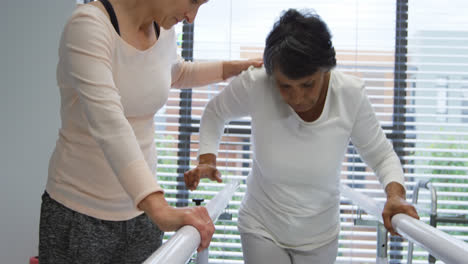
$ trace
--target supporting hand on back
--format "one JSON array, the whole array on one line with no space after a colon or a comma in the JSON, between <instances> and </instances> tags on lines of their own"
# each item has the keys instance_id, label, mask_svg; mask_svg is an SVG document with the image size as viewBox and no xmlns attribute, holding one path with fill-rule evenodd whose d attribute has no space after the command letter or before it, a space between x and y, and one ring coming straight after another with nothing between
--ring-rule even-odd
<instances>
[{"instance_id":1,"label":"supporting hand on back","mask_svg":"<svg viewBox=\"0 0 468 264\"><path fill-rule=\"evenodd\" d=\"M263 64L263 59L261 58L256 58L254 59L244 60L224 61L223 64L223 73L222 77L224 81L225 80L231 77L235 76L239 74L243 71L248 69L251 66L257 67L261 67Z\"/></svg>"}]
</instances>

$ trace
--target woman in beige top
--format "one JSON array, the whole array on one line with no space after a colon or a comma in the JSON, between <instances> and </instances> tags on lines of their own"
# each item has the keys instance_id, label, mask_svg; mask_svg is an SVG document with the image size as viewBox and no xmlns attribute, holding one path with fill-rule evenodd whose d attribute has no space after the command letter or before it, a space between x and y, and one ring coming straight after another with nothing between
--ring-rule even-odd
<instances>
[{"instance_id":1,"label":"woman in beige top","mask_svg":"<svg viewBox=\"0 0 468 264\"><path fill-rule=\"evenodd\" d=\"M48 180L41 208L39 254L39 263L141 263L161 245L163 231L173 231L185 225L191 225L198 229L201 235L200 250L208 246L214 231L214 225L204 207L176 208L169 206L155 176L157 160L154 139L153 115L166 103L170 87L187 88L205 85L234 76L251 65L260 66L260 61L240 61L201 63L184 62L177 56L174 25L182 21L193 22L199 8L206 0L102 0L78 6L65 26L60 43L57 81L61 96L61 115L62 123L54 152L50 160Z\"/></svg>"}]
</instances>

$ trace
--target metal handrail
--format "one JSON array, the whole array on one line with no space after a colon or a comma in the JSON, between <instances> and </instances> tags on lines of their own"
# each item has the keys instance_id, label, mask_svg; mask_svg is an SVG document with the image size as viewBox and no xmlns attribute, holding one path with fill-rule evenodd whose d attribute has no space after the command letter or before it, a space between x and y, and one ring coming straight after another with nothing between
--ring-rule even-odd
<instances>
[{"instance_id":1,"label":"metal handrail","mask_svg":"<svg viewBox=\"0 0 468 264\"><path fill-rule=\"evenodd\" d=\"M436 220L437 212L437 194L435 189L432 185L430 181L418 181L413 191L412 203L416 206L418 202L420 188L425 188L429 190L431 195L431 200L430 221L430 225L434 227L436 227L435 218ZM407 260L407 264L412 264L414 247L414 243L410 241L408 244ZM432 264L436 262L435 258L431 255L429 255L429 263Z\"/></svg>"},{"instance_id":2,"label":"metal handrail","mask_svg":"<svg viewBox=\"0 0 468 264\"><path fill-rule=\"evenodd\" d=\"M175 264L185 264L191 257L199 245L201 240L200 234L196 228L192 226L183 226L168 240L146 260L143 264L164 264L168 263ZM240 185L240 181L232 181L225 186L215 197L206 204L206 208L213 222L217 221L216 220L227 206L233 195Z\"/></svg>"},{"instance_id":3,"label":"metal handrail","mask_svg":"<svg viewBox=\"0 0 468 264\"><path fill-rule=\"evenodd\" d=\"M409 216L404 214L398 214L392 217L392 224L395 230L403 237L427 250L429 253L448 264L453 264L464 263L468 258L468 244L446 233ZM144 264L170 263L177 264L186 264L200 243L200 235L197 229L191 226L185 226L180 229L165 243L146 260ZM374 199L355 191L345 185L341 185L341 193L369 214L375 217L379 222L383 223L382 216L383 203L377 203ZM226 207L234 193L240 185L238 181L226 185L224 189L217 194L206 206L212 220L215 221Z\"/></svg>"},{"instance_id":4,"label":"metal handrail","mask_svg":"<svg viewBox=\"0 0 468 264\"><path fill-rule=\"evenodd\" d=\"M465 263L468 259L468 244L452 236L421 221L404 214L398 214L393 216L391 221L394 229L403 237L409 241L417 244L426 250L434 256L448 264L454 264ZM345 185L341 185L341 193L369 214L375 217L379 222L383 223L381 214L382 214L383 205L378 203L373 199L361 193L355 191Z\"/></svg>"}]
</instances>

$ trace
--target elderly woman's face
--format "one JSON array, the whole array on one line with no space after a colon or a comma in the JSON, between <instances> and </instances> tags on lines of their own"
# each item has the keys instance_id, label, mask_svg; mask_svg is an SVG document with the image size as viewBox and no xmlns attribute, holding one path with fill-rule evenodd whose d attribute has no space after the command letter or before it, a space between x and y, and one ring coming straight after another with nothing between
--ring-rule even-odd
<instances>
[{"instance_id":1,"label":"elderly woman's face","mask_svg":"<svg viewBox=\"0 0 468 264\"><path fill-rule=\"evenodd\" d=\"M197 14L199 7L209 0L173 0L171 7L167 11L165 16L160 23L163 28L168 29L176 24L185 20L189 23L193 23Z\"/></svg>"},{"instance_id":2,"label":"elderly woman's face","mask_svg":"<svg viewBox=\"0 0 468 264\"><path fill-rule=\"evenodd\" d=\"M327 72L320 71L320 70L310 75L300 79L294 80L290 79L279 70L275 69L273 72L274 79L281 95L287 104L291 106L296 113L301 113L309 111L318 103L321 92L324 87L324 82L328 79L326 78Z\"/></svg>"}]
</instances>

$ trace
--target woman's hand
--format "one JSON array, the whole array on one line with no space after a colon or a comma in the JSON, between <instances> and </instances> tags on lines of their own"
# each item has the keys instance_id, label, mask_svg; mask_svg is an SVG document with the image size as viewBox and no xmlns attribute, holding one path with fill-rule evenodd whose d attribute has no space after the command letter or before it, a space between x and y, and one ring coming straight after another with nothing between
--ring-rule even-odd
<instances>
[{"instance_id":1,"label":"woman's hand","mask_svg":"<svg viewBox=\"0 0 468 264\"><path fill-rule=\"evenodd\" d=\"M217 167L210 164L199 164L197 167L184 173L184 178L186 186L189 190L195 190L197 187L201 178L207 178L213 181L216 181L220 183L222 182L221 176L220 172L215 168Z\"/></svg>"},{"instance_id":2,"label":"woman's hand","mask_svg":"<svg viewBox=\"0 0 468 264\"><path fill-rule=\"evenodd\" d=\"M382 214L384 225L389 232L393 235L398 235L394 229L391 223L391 219L395 214L403 213L408 215L414 218L419 219L418 213L412 204L408 203L405 198L405 191L402 185L395 182L391 182L386 186L387 199Z\"/></svg>"},{"instance_id":3,"label":"woman's hand","mask_svg":"<svg viewBox=\"0 0 468 264\"><path fill-rule=\"evenodd\" d=\"M197 167L184 173L184 177L185 183L187 188L194 191L197 187L201 178L207 178L213 181L222 182L221 176L220 172L216 168L216 155L211 153L207 153L199 156L199 163Z\"/></svg>"},{"instance_id":4,"label":"woman's hand","mask_svg":"<svg viewBox=\"0 0 468 264\"><path fill-rule=\"evenodd\" d=\"M251 66L257 67L261 67L263 64L263 59L261 58L256 58L254 59L245 60L225 61L223 63L223 77L222 75L223 80L225 80L231 77L235 76L239 74L243 71L247 69Z\"/></svg>"},{"instance_id":5,"label":"woman's hand","mask_svg":"<svg viewBox=\"0 0 468 264\"><path fill-rule=\"evenodd\" d=\"M170 206L166 201L162 192L157 192L149 195L139 203L138 207L145 212L158 227L163 231L174 231L186 225L190 225L194 227L199 231L201 238L201 242L197 250L199 252L208 247L215 231L215 227L205 207L201 206L194 207L176 208Z\"/></svg>"}]
</instances>

